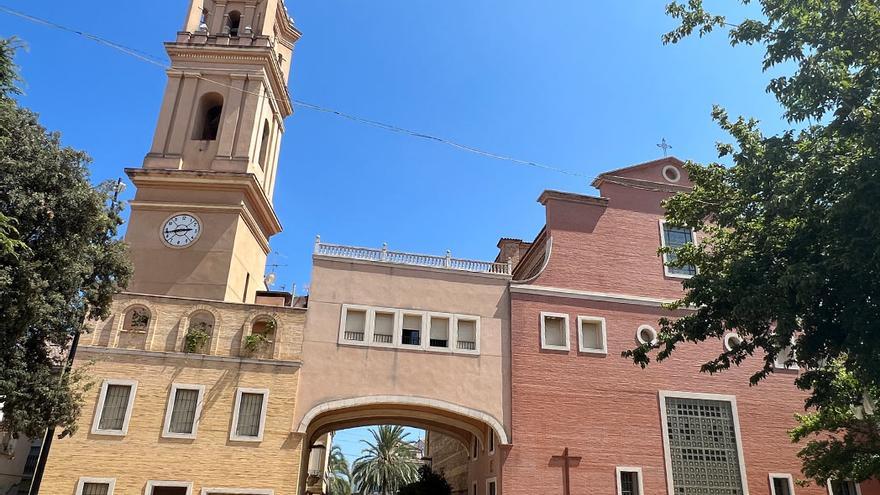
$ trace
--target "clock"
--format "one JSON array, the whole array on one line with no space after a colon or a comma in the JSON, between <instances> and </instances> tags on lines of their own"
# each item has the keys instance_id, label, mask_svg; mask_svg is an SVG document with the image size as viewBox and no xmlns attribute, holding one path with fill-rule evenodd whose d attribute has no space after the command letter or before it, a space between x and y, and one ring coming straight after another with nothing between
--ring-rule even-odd
<instances>
[{"instance_id":1,"label":"clock","mask_svg":"<svg viewBox=\"0 0 880 495\"><path fill-rule=\"evenodd\" d=\"M162 227L161 232L162 239L168 247L179 248L187 247L193 243L199 238L201 231L201 225L199 220L193 215L186 213L178 213L167 219Z\"/></svg>"}]
</instances>

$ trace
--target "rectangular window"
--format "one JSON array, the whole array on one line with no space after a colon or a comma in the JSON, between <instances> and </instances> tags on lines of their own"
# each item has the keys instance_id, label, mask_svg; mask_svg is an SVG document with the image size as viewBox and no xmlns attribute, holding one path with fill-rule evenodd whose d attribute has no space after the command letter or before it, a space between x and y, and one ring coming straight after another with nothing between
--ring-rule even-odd
<instances>
[{"instance_id":1,"label":"rectangular window","mask_svg":"<svg viewBox=\"0 0 880 495\"><path fill-rule=\"evenodd\" d=\"M401 344L407 346L421 346L421 336L423 324L423 316L420 314L403 314L402 325Z\"/></svg>"},{"instance_id":2,"label":"rectangular window","mask_svg":"<svg viewBox=\"0 0 880 495\"><path fill-rule=\"evenodd\" d=\"M686 227L673 226L661 220L661 245L664 247L677 248L694 242L694 236L693 229ZM679 268L672 268L667 265L675 261L676 256L672 253L663 255L665 275L672 277L688 278L696 274L696 267L689 265Z\"/></svg>"},{"instance_id":3,"label":"rectangular window","mask_svg":"<svg viewBox=\"0 0 880 495\"><path fill-rule=\"evenodd\" d=\"M465 318L458 316L455 319L456 333L456 349L462 351L478 351L478 338L479 334L478 329L479 327L478 320L474 319Z\"/></svg>"},{"instance_id":4,"label":"rectangular window","mask_svg":"<svg viewBox=\"0 0 880 495\"><path fill-rule=\"evenodd\" d=\"M200 385L193 385L173 384L166 412L165 423L163 431L163 437L178 438L196 438L197 426L201 411L204 386Z\"/></svg>"},{"instance_id":5,"label":"rectangular window","mask_svg":"<svg viewBox=\"0 0 880 495\"><path fill-rule=\"evenodd\" d=\"M493 478L486 481L486 494L489 495L496 495L497 491L496 480L497 479Z\"/></svg>"},{"instance_id":6,"label":"rectangular window","mask_svg":"<svg viewBox=\"0 0 880 495\"><path fill-rule=\"evenodd\" d=\"M269 391L264 389L238 388L236 395L232 432L230 434L230 441L261 441L265 425L266 407Z\"/></svg>"},{"instance_id":7,"label":"rectangular window","mask_svg":"<svg viewBox=\"0 0 880 495\"><path fill-rule=\"evenodd\" d=\"M101 388L97 408L97 414L93 423L92 434L117 435L123 435L127 434L128 427L137 386L137 381L129 380L105 380Z\"/></svg>"},{"instance_id":8,"label":"rectangular window","mask_svg":"<svg viewBox=\"0 0 880 495\"><path fill-rule=\"evenodd\" d=\"M771 488L771 495L794 495L794 487L792 475L785 473L772 473L769 475Z\"/></svg>"},{"instance_id":9,"label":"rectangular window","mask_svg":"<svg viewBox=\"0 0 880 495\"><path fill-rule=\"evenodd\" d=\"M115 479L111 478L80 478L77 484L75 495L113 495L115 484Z\"/></svg>"},{"instance_id":10,"label":"rectangular window","mask_svg":"<svg viewBox=\"0 0 880 495\"><path fill-rule=\"evenodd\" d=\"M668 478L668 493L722 493L740 495L744 493L744 471L735 398L728 396L671 392L660 391L661 414Z\"/></svg>"},{"instance_id":11,"label":"rectangular window","mask_svg":"<svg viewBox=\"0 0 880 495\"><path fill-rule=\"evenodd\" d=\"M192 482L166 481L156 481L150 480L147 483L146 495L191 495L192 489Z\"/></svg>"},{"instance_id":12,"label":"rectangular window","mask_svg":"<svg viewBox=\"0 0 880 495\"><path fill-rule=\"evenodd\" d=\"M568 314L562 314L541 312L541 340L542 348L554 350L569 350L568 321Z\"/></svg>"},{"instance_id":13,"label":"rectangular window","mask_svg":"<svg viewBox=\"0 0 880 495\"><path fill-rule=\"evenodd\" d=\"M789 365L789 361L795 359L793 347L795 338L793 335L792 340L792 345L784 348L778 353L774 361L775 368L780 369L799 369L798 365L792 361Z\"/></svg>"},{"instance_id":14,"label":"rectangular window","mask_svg":"<svg viewBox=\"0 0 880 495\"><path fill-rule=\"evenodd\" d=\"M635 467L616 467L617 477L617 495L642 495L643 491L642 473L641 468Z\"/></svg>"},{"instance_id":15,"label":"rectangular window","mask_svg":"<svg viewBox=\"0 0 880 495\"><path fill-rule=\"evenodd\" d=\"M477 484L475 481L472 486L472 495L477 495Z\"/></svg>"},{"instance_id":16,"label":"rectangular window","mask_svg":"<svg viewBox=\"0 0 880 495\"><path fill-rule=\"evenodd\" d=\"M438 348L449 349L449 335L451 323L451 317L431 315L430 318L430 329L429 346L433 348Z\"/></svg>"},{"instance_id":17,"label":"rectangular window","mask_svg":"<svg viewBox=\"0 0 880 495\"><path fill-rule=\"evenodd\" d=\"M367 313L366 309L348 307L343 306L343 317L342 340L350 342L364 342L366 333Z\"/></svg>"},{"instance_id":18,"label":"rectangular window","mask_svg":"<svg viewBox=\"0 0 880 495\"><path fill-rule=\"evenodd\" d=\"M396 316L394 312L377 311L374 314L373 323L373 342L379 344L393 344L394 333Z\"/></svg>"},{"instance_id":19,"label":"rectangular window","mask_svg":"<svg viewBox=\"0 0 880 495\"><path fill-rule=\"evenodd\" d=\"M473 437L472 450L472 459L474 460L478 459L479 451L479 442L478 438L475 436Z\"/></svg>"},{"instance_id":20,"label":"rectangular window","mask_svg":"<svg viewBox=\"0 0 880 495\"><path fill-rule=\"evenodd\" d=\"M594 353L607 354L607 349L606 338L605 319L600 317L578 316L579 344L579 351L586 353Z\"/></svg>"},{"instance_id":21,"label":"rectangular window","mask_svg":"<svg viewBox=\"0 0 880 495\"><path fill-rule=\"evenodd\" d=\"M858 485L852 481L846 480L830 480L828 483L830 495L862 495Z\"/></svg>"},{"instance_id":22,"label":"rectangular window","mask_svg":"<svg viewBox=\"0 0 880 495\"><path fill-rule=\"evenodd\" d=\"M495 451L495 435L494 431L490 431L488 435L488 451L489 455L493 455Z\"/></svg>"}]
</instances>

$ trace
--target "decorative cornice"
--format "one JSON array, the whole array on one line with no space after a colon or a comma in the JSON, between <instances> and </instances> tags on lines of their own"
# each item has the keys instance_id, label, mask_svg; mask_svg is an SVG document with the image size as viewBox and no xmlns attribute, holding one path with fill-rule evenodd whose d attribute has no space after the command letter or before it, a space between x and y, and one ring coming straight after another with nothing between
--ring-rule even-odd
<instances>
[{"instance_id":1,"label":"decorative cornice","mask_svg":"<svg viewBox=\"0 0 880 495\"><path fill-rule=\"evenodd\" d=\"M676 302L672 299L664 299L622 294L596 292L546 286L519 284L512 283L510 286L510 293L527 294L554 297L581 299L594 301L627 304L660 308L664 305Z\"/></svg>"},{"instance_id":2,"label":"decorative cornice","mask_svg":"<svg viewBox=\"0 0 880 495\"><path fill-rule=\"evenodd\" d=\"M608 198L591 196L573 193L554 190L544 190L537 201L543 205L547 204L548 200L552 199L583 204L606 207L608 203Z\"/></svg>"},{"instance_id":3,"label":"decorative cornice","mask_svg":"<svg viewBox=\"0 0 880 495\"><path fill-rule=\"evenodd\" d=\"M445 268L441 268L417 265L405 264L384 261L368 260L313 254L313 260L320 261L327 261L348 264L348 263L361 265L376 266L384 266L390 268L402 269L406 270L410 269L420 271L426 271L450 275L471 276L496 279L501 280L509 280L511 275L505 274L459 270L452 270Z\"/></svg>"},{"instance_id":4,"label":"decorative cornice","mask_svg":"<svg viewBox=\"0 0 880 495\"><path fill-rule=\"evenodd\" d=\"M285 360L245 358L229 356L220 356L206 355L191 353L170 352L164 351L150 351L135 349L124 349L82 345L78 348L80 352L99 354L145 357L164 359L173 359L203 362L218 362L294 368L300 368L303 363L299 360Z\"/></svg>"}]
</instances>

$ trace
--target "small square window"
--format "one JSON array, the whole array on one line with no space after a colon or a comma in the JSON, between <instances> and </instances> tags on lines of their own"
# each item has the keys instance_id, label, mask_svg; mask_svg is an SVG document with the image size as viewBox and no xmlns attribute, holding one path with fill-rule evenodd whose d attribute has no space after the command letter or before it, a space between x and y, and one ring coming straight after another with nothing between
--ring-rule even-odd
<instances>
[{"instance_id":1,"label":"small square window","mask_svg":"<svg viewBox=\"0 0 880 495\"><path fill-rule=\"evenodd\" d=\"M541 340L542 348L554 350L569 350L568 321L568 315L564 314L548 313L541 312Z\"/></svg>"},{"instance_id":2,"label":"small square window","mask_svg":"<svg viewBox=\"0 0 880 495\"><path fill-rule=\"evenodd\" d=\"M115 478L86 478L79 478L77 485L75 495L113 495L115 484Z\"/></svg>"},{"instance_id":3,"label":"small square window","mask_svg":"<svg viewBox=\"0 0 880 495\"><path fill-rule=\"evenodd\" d=\"M422 342L421 337L424 317L420 314L403 314L402 325L401 344L405 346L421 346Z\"/></svg>"},{"instance_id":4,"label":"small square window","mask_svg":"<svg viewBox=\"0 0 880 495\"><path fill-rule=\"evenodd\" d=\"M92 434L115 435L127 435L132 408L137 387L137 381L131 380L119 380L113 379L104 381L101 388L92 429Z\"/></svg>"},{"instance_id":5,"label":"small square window","mask_svg":"<svg viewBox=\"0 0 880 495\"><path fill-rule=\"evenodd\" d=\"M694 233L692 228L676 226L667 223L661 219L661 246L671 248L677 248L694 242ZM665 274L670 277L685 278L689 278L696 274L696 269L693 265L688 265L678 268L669 267L668 264L674 262L676 258L675 254L669 253L665 253L663 256Z\"/></svg>"},{"instance_id":6,"label":"small square window","mask_svg":"<svg viewBox=\"0 0 880 495\"><path fill-rule=\"evenodd\" d=\"M166 412L163 437L174 438L195 438L199 419L203 402L204 386L200 385L173 384Z\"/></svg>"},{"instance_id":7,"label":"small square window","mask_svg":"<svg viewBox=\"0 0 880 495\"><path fill-rule=\"evenodd\" d=\"M266 407L269 391L265 389L239 388L236 393L235 407L233 415L233 427L229 437L231 441L262 441L266 415Z\"/></svg>"},{"instance_id":8,"label":"small square window","mask_svg":"<svg viewBox=\"0 0 880 495\"><path fill-rule=\"evenodd\" d=\"M617 477L617 495L643 495L643 485L641 468L635 467L616 467Z\"/></svg>"},{"instance_id":9,"label":"small square window","mask_svg":"<svg viewBox=\"0 0 880 495\"><path fill-rule=\"evenodd\" d=\"M348 307L343 307L343 317L342 340L349 342L365 342L367 317L367 310L358 308Z\"/></svg>"},{"instance_id":10,"label":"small square window","mask_svg":"<svg viewBox=\"0 0 880 495\"><path fill-rule=\"evenodd\" d=\"M396 315L394 312L377 310L374 314L373 323L373 343L380 344L389 345L393 344Z\"/></svg>"},{"instance_id":11,"label":"small square window","mask_svg":"<svg viewBox=\"0 0 880 495\"><path fill-rule=\"evenodd\" d=\"M449 348L449 340L451 321L451 317L445 316L430 315L430 328L429 347L447 349Z\"/></svg>"},{"instance_id":12,"label":"small square window","mask_svg":"<svg viewBox=\"0 0 880 495\"><path fill-rule=\"evenodd\" d=\"M600 317L578 316L579 342L579 352L606 354L607 350L606 338L605 319Z\"/></svg>"},{"instance_id":13,"label":"small square window","mask_svg":"<svg viewBox=\"0 0 880 495\"><path fill-rule=\"evenodd\" d=\"M457 351L470 352L475 352L479 351L479 320L458 316L455 317L456 334L456 347Z\"/></svg>"},{"instance_id":14,"label":"small square window","mask_svg":"<svg viewBox=\"0 0 880 495\"><path fill-rule=\"evenodd\" d=\"M771 488L771 495L794 495L794 487L792 475L785 473L772 473L769 475Z\"/></svg>"}]
</instances>

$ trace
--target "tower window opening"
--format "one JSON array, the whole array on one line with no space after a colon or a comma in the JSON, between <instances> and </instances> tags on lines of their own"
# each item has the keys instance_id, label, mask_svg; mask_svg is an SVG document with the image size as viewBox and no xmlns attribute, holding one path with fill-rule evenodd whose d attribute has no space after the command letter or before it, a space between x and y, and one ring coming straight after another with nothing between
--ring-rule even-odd
<instances>
[{"instance_id":1,"label":"tower window opening","mask_svg":"<svg viewBox=\"0 0 880 495\"><path fill-rule=\"evenodd\" d=\"M223 97L217 93L207 93L201 99L199 107L199 119L198 124L194 130L193 139L208 141L216 140L218 135L223 107Z\"/></svg>"},{"instance_id":2,"label":"tower window opening","mask_svg":"<svg viewBox=\"0 0 880 495\"><path fill-rule=\"evenodd\" d=\"M229 34L230 36L237 37L239 34L239 29L241 18L241 13L237 11L233 11L228 14L228 25L227 23Z\"/></svg>"},{"instance_id":3,"label":"tower window opening","mask_svg":"<svg viewBox=\"0 0 880 495\"><path fill-rule=\"evenodd\" d=\"M270 133L268 120L266 120L263 127L262 136L260 145L259 160L259 164L261 168L265 169L266 165L266 159L268 155L268 149Z\"/></svg>"}]
</instances>

